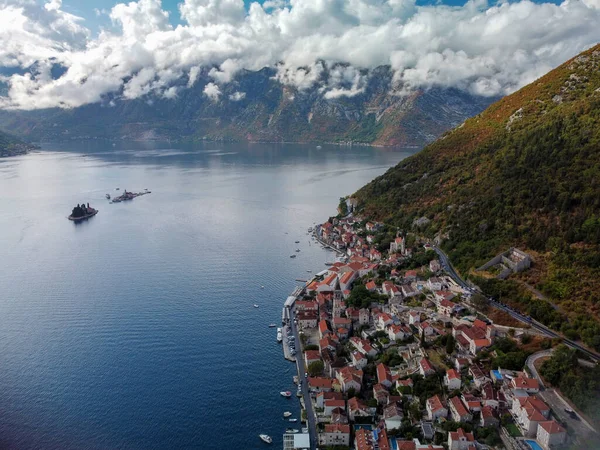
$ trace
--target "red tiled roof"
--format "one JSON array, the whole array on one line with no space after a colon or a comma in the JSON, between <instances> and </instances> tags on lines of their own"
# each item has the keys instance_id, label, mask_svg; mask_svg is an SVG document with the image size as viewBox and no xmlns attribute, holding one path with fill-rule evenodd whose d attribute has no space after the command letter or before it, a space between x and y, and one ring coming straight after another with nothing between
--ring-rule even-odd
<instances>
[{"instance_id":1,"label":"red tiled roof","mask_svg":"<svg viewBox=\"0 0 600 450\"><path fill-rule=\"evenodd\" d=\"M565 429L559 424L555 421L553 420L549 420L551 421L547 421L539 423L539 427L540 425L544 430L550 434L564 433Z\"/></svg>"},{"instance_id":2,"label":"red tiled roof","mask_svg":"<svg viewBox=\"0 0 600 450\"><path fill-rule=\"evenodd\" d=\"M325 432L328 433L338 433L349 434L350 432L350 425L344 424L326 424L325 427Z\"/></svg>"},{"instance_id":3,"label":"red tiled roof","mask_svg":"<svg viewBox=\"0 0 600 450\"><path fill-rule=\"evenodd\" d=\"M457 441L461 438L465 438L469 442L473 442L475 441L474 437L472 433L465 433L463 429L459 428L456 432L450 432L450 435L453 441Z\"/></svg>"},{"instance_id":4,"label":"red tiled roof","mask_svg":"<svg viewBox=\"0 0 600 450\"><path fill-rule=\"evenodd\" d=\"M436 411L441 409L444 408L443 404L439 396L437 395L428 399L427 402L429 404L430 410L435 412Z\"/></svg>"},{"instance_id":5,"label":"red tiled roof","mask_svg":"<svg viewBox=\"0 0 600 450\"><path fill-rule=\"evenodd\" d=\"M462 417L468 415L468 412L459 397L455 396L450 399L450 402L459 416Z\"/></svg>"},{"instance_id":6,"label":"red tiled roof","mask_svg":"<svg viewBox=\"0 0 600 450\"><path fill-rule=\"evenodd\" d=\"M309 377L308 379L308 383L310 387L317 388L324 388L331 389L333 385L333 380L329 378L321 377Z\"/></svg>"},{"instance_id":7,"label":"red tiled roof","mask_svg":"<svg viewBox=\"0 0 600 450\"><path fill-rule=\"evenodd\" d=\"M448 370L447 371L447 378L450 379L461 379L460 375L454 369L450 369Z\"/></svg>"}]
</instances>

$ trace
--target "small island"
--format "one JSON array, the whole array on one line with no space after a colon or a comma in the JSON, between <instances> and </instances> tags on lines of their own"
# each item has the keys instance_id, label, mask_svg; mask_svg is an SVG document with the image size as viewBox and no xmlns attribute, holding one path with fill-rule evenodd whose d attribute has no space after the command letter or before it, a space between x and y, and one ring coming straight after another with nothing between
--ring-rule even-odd
<instances>
[{"instance_id":1,"label":"small island","mask_svg":"<svg viewBox=\"0 0 600 450\"><path fill-rule=\"evenodd\" d=\"M80 206L79 204L73 208L72 213L68 218L69 220L74 221L79 221L87 219L97 214L98 210L91 207L88 202L86 206L83 202Z\"/></svg>"},{"instance_id":2,"label":"small island","mask_svg":"<svg viewBox=\"0 0 600 450\"><path fill-rule=\"evenodd\" d=\"M125 189L123 194L120 196L116 197L112 199L111 203L118 203L124 201L132 200L137 197L148 194L152 192L147 189L143 192L133 193L135 192L129 192Z\"/></svg>"}]
</instances>

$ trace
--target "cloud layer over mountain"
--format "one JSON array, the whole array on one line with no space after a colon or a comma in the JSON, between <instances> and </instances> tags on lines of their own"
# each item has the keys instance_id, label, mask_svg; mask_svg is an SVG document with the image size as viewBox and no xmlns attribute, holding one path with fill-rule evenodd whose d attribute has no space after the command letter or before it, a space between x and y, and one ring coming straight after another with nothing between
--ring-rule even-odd
<instances>
[{"instance_id":1,"label":"cloud layer over mountain","mask_svg":"<svg viewBox=\"0 0 600 450\"><path fill-rule=\"evenodd\" d=\"M221 97L220 85L228 83L240 69L258 70L266 66L278 67L278 80L301 89L312 86L319 78L325 63L333 68L323 88L325 98L358 95L365 84L366 71L380 65L391 65L399 94L406 89L436 85L463 89L473 93L490 96L509 93L533 80L570 57L600 40L600 0L566 0L560 5L523 0L513 3L503 2L490 6L483 0L472 0L462 7L438 6L417 6L413 0L270 0L261 5L253 2L247 11L242 0L184 0L178 7L183 24L173 27L159 0L144 0L118 4L108 13L114 27L95 36L85 27L84 20L63 11L61 0L51 0L42 5L33 0L0 0L0 67L4 68L0 80L5 86L6 95L0 98L0 108L34 109L52 107L74 107L101 100L103 95L113 93L128 99L141 97L149 93L175 98L180 90L195 83L202 68L212 68L210 75L213 81L204 88L205 95L217 102ZM336 62L350 63L350 67L333 67Z\"/></svg>"}]
</instances>

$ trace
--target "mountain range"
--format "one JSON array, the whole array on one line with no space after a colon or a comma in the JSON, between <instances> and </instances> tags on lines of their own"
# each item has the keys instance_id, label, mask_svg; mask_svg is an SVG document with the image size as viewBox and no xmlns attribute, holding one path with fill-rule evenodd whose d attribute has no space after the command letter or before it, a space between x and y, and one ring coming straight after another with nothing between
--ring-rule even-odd
<instances>
[{"instance_id":1,"label":"mountain range","mask_svg":"<svg viewBox=\"0 0 600 450\"><path fill-rule=\"evenodd\" d=\"M373 181L354 194L366 216L438 239L460 272L474 280L485 292L499 297L516 308L574 340L581 340L591 348L600 349L600 46L597 45L511 95L500 100ZM489 259L513 246L530 253L534 261L533 268L501 282L494 273L476 270Z\"/></svg>"},{"instance_id":2,"label":"mountain range","mask_svg":"<svg viewBox=\"0 0 600 450\"><path fill-rule=\"evenodd\" d=\"M484 109L496 99L470 94L456 88L405 89L394 82L394 73L388 65L360 72L359 76L338 78L333 94L330 86L333 73L344 73L345 66L340 64L330 67L323 63L321 73L305 75L315 79L301 88L280 82L275 68L265 68L259 71L241 71L226 83L216 85L207 68L199 73L192 86L189 79L178 80L173 86L177 93L169 97L150 93L135 99L125 99L122 94L104 97L101 102L70 109L59 108L28 111L0 111L0 127L28 140L39 141L85 138L134 139L209 140L268 142L314 142L359 143L386 146L422 146Z\"/></svg>"}]
</instances>

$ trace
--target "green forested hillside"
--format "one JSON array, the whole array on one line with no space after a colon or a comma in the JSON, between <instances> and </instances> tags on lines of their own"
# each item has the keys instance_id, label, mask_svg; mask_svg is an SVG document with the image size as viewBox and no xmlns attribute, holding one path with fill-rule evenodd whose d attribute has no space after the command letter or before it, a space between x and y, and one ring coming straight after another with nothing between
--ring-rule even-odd
<instances>
[{"instance_id":1,"label":"green forested hillside","mask_svg":"<svg viewBox=\"0 0 600 450\"><path fill-rule=\"evenodd\" d=\"M432 237L438 235L444 236L443 246L463 275L478 276L473 270L494 255L512 245L531 252L535 259L534 269L505 281L477 279L489 290L573 339L579 339L600 351L600 46L595 46L517 92L501 100L427 147L423 151L401 163L357 192L356 197L367 215L399 226L404 229L415 228L414 221L423 217L421 232ZM547 300L536 298L524 288L525 283L541 291Z\"/></svg>"},{"instance_id":2,"label":"green forested hillside","mask_svg":"<svg viewBox=\"0 0 600 450\"><path fill-rule=\"evenodd\" d=\"M0 131L0 157L11 156L25 153L33 147L29 145L9 134Z\"/></svg>"}]
</instances>

